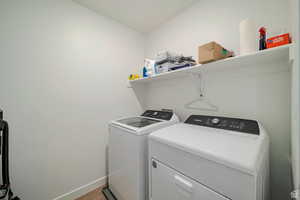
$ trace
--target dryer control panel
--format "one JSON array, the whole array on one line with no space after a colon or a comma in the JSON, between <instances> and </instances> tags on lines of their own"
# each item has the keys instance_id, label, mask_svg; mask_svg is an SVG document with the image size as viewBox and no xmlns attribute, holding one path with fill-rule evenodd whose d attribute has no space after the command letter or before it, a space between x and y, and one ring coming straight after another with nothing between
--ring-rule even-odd
<instances>
[{"instance_id":1,"label":"dryer control panel","mask_svg":"<svg viewBox=\"0 0 300 200\"><path fill-rule=\"evenodd\" d=\"M208 127L221 129L235 131L246 133L250 134L259 135L260 132L259 127L257 121L244 119L232 118L223 117L215 116L194 115L191 115L185 122L185 123L190 124Z\"/></svg>"}]
</instances>

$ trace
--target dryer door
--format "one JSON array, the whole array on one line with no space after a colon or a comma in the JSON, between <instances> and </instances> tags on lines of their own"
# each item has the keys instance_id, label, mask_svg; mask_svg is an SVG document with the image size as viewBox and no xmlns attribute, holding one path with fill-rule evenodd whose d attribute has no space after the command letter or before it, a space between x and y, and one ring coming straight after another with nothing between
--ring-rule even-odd
<instances>
[{"instance_id":1,"label":"dryer door","mask_svg":"<svg viewBox=\"0 0 300 200\"><path fill-rule=\"evenodd\" d=\"M177 200L229 200L229 199L219 194L199 183L187 177L175 170L163 164L156 160L152 160L151 179L151 200L164 200L168 199Z\"/></svg>"}]
</instances>

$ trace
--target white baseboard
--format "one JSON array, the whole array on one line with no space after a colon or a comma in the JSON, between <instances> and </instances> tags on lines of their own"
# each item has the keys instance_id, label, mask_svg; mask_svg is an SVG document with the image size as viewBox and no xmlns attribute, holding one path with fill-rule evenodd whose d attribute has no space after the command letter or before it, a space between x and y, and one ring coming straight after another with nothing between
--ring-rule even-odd
<instances>
[{"instance_id":1,"label":"white baseboard","mask_svg":"<svg viewBox=\"0 0 300 200\"><path fill-rule=\"evenodd\" d=\"M105 185L107 182L107 176L100 178L87 184L73 190L60 196L53 199L54 200L73 200L82 196L88 193L89 192L94 190L100 187Z\"/></svg>"}]
</instances>

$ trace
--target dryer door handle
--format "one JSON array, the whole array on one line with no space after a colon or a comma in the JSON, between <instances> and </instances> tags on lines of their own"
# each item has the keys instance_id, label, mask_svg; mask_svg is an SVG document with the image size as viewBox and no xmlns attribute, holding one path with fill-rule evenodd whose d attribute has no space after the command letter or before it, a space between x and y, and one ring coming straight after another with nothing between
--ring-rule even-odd
<instances>
[{"instance_id":1,"label":"dryer door handle","mask_svg":"<svg viewBox=\"0 0 300 200\"><path fill-rule=\"evenodd\" d=\"M189 193L192 193L193 191L193 184L189 181L185 179L180 176L176 175L174 175L174 180L176 185L185 191Z\"/></svg>"}]
</instances>

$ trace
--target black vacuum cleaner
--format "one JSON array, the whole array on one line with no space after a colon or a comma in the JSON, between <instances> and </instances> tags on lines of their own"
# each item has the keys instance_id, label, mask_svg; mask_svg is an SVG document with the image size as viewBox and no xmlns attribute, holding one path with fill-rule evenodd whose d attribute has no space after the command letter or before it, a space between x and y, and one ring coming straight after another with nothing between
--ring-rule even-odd
<instances>
[{"instance_id":1,"label":"black vacuum cleaner","mask_svg":"<svg viewBox=\"0 0 300 200\"><path fill-rule=\"evenodd\" d=\"M13 197L13 193L11 189L9 174L9 126L7 122L3 120L3 112L0 108L0 151L2 163L2 183L0 186L0 199L11 200L21 200L17 197Z\"/></svg>"}]
</instances>

